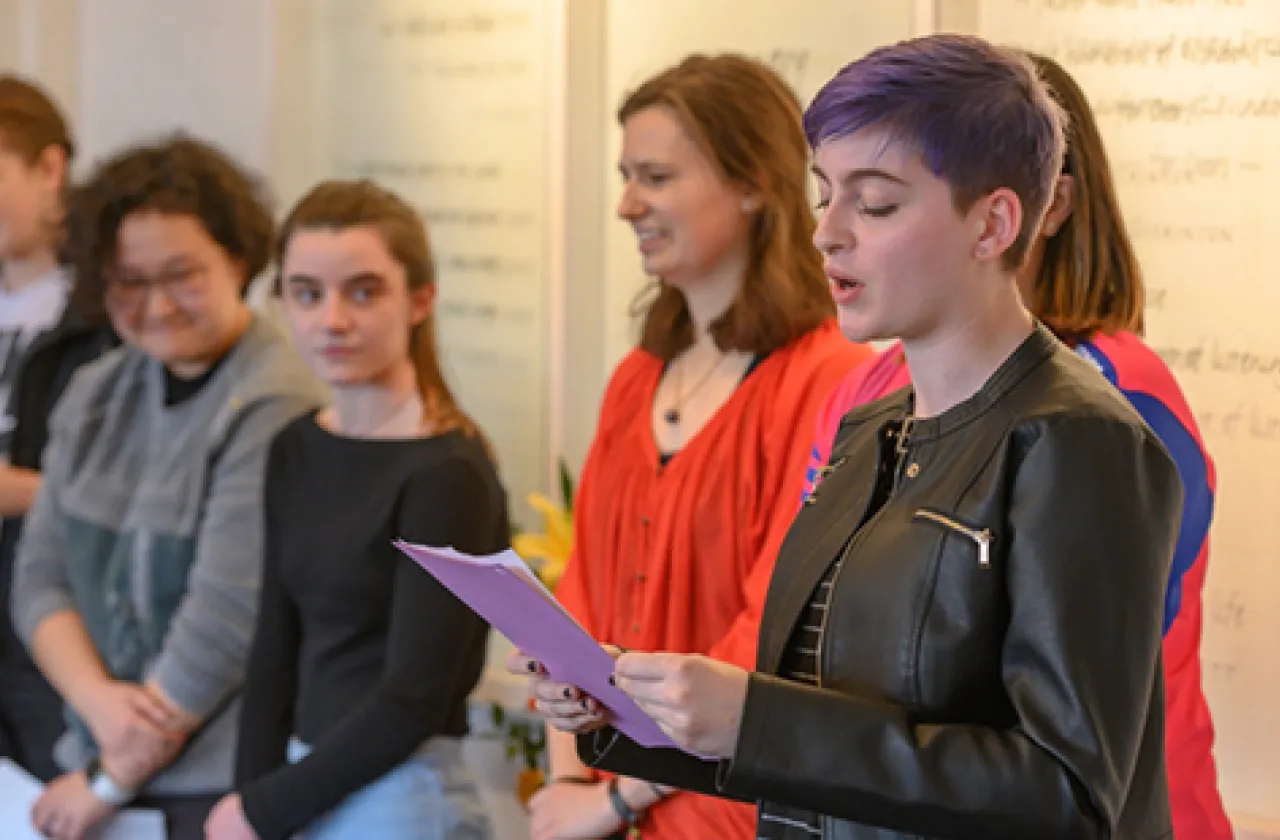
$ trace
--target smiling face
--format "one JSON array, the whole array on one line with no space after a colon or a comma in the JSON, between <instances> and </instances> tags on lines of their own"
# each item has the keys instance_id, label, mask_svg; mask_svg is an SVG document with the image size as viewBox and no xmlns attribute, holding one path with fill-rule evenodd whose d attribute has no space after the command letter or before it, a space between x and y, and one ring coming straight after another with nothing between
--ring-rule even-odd
<instances>
[{"instance_id":1,"label":"smiling face","mask_svg":"<svg viewBox=\"0 0 1280 840\"><path fill-rule=\"evenodd\" d=\"M106 306L115 330L124 340L166 365L178 376L198 376L236 343L252 316L241 296L248 279L242 262L231 257L211 236L199 219L189 215L142 211L129 214L120 225L115 263L107 272Z\"/></svg>"},{"instance_id":2,"label":"smiling face","mask_svg":"<svg viewBox=\"0 0 1280 840\"><path fill-rule=\"evenodd\" d=\"M843 333L853 341L898 338L911 341L972 316L990 293L988 276L1008 274L999 265L999 258L1011 242L1020 220L1014 195L1004 188L978 199L966 212L957 211L950 184L929 172L918 153L878 129L867 129L823 142L814 153L814 172L818 179L822 213L813 241L823 257Z\"/></svg>"},{"instance_id":3,"label":"smiling face","mask_svg":"<svg viewBox=\"0 0 1280 840\"><path fill-rule=\"evenodd\" d=\"M430 314L434 296L433 285L410 291L404 266L394 259L379 231L369 225L339 229L325 228L300 229L292 234L285 252L282 271L284 308L296 341L316 375L332 386L371 384L387 381L397 368L413 365L410 355L410 334Z\"/></svg>"},{"instance_id":4,"label":"smiling face","mask_svg":"<svg viewBox=\"0 0 1280 840\"><path fill-rule=\"evenodd\" d=\"M625 182L617 214L631 224L637 236L645 272L679 289L699 280L719 273L728 264L745 264L748 249L751 197L725 180L667 107L656 106L642 109L626 119L623 129L623 147L619 169Z\"/></svg>"}]
</instances>

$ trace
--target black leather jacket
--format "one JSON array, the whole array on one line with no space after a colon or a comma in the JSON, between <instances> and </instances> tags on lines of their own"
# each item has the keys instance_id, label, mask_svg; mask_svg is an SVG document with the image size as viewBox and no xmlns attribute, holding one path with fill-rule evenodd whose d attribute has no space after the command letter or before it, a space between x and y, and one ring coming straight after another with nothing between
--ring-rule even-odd
<instances>
[{"instance_id":1,"label":"black leather jacket","mask_svg":"<svg viewBox=\"0 0 1280 840\"><path fill-rule=\"evenodd\" d=\"M715 766L672 751L648 751L606 732L579 740L584 759L607 769L761 804L760 837L812 837L808 830L766 817L796 808L821 814L821 836L851 840L919 837L1154 840L1172 836L1163 755L1163 687L1159 662L1163 597L1178 528L1183 491L1174 464L1152 431L1097 372L1040 326L973 398L910 429L892 496L861 528L890 432L911 409L910 389L851 412L841 424L828 475L798 517L781 549L763 617L757 672L751 678L736 755ZM792 631L830 565L842 552L846 558L834 584L820 651L820 687L775 677Z\"/></svg>"}]
</instances>

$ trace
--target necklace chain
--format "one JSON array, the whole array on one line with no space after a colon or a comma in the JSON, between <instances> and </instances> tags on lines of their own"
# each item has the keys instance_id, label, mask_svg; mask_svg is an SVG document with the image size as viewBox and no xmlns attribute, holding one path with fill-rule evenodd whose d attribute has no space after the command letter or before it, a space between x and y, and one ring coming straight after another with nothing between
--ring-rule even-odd
<instances>
[{"instance_id":1,"label":"necklace chain","mask_svg":"<svg viewBox=\"0 0 1280 840\"><path fill-rule=\"evenodd\" d=\"M669 425L678 425L681 419L680 410L687 402L711 377L720 368L727 356L721 352L720 357L692 387L682 395L678 395L671 406L664 413L664 418ZM683 383L683 368L677 372L677 393Z\"/></svg>"}]
</instances>

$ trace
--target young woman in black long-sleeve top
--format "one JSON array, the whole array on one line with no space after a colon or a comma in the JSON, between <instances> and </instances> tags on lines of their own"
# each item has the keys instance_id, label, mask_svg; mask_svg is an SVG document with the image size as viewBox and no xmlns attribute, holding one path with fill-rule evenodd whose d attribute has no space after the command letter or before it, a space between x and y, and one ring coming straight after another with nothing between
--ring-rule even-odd
<instances>
[{"instance_id":1,"label":"young woman in black long-sleeve top","mask_svg":"<svg viewBox=\"0 0 1280 840\"><path fill-rule=\"evenodd\" d=\"M296 341L313 369L332 389L333 405L284 429L270 453L266 486L267 542L262 607L248 673L237 772L237 792L225 798L208 822L208 840L281 840L303 831L308 840L486 838L490 828L460 756L460 737L466 733L466 699L482 672L487 627L467 608L391 545L394 538L488 554L506 547L509 535L505 496L481 433L450 395L436 359L432 313L435 288L427 238L420 219L400 198L368 182L327 182L314 189L292 212L281 234L279 288Z\"/></svg>"}]
</instances>

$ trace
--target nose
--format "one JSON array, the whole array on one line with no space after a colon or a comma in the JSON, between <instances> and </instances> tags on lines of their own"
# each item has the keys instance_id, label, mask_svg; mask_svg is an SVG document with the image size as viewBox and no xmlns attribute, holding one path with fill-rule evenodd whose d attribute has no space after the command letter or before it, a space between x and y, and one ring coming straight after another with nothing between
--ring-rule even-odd
<instances>
[{"instance_id":1,"label":"nose","mask_svg":"<svg viewBox=\"0 0 1280 840\"><path fill-rule=\"evenodd\" d=\"M144 290L145 296L142 307L144 318L149 322L165 320L177 310L167 287L151 285Z\"/></svg>"},{"instance_id":2,"label":"nose","mask_svg":"<svg viewBox=\"0 0 1280 840\"><path fill-rule=\"evenodd\" d=\"M624 183L617 210L618 217L626 221L635 221L647 214L648 206L638 195L638 189L633 180Z\"/></svg>"},{"instance_id":3,"label":"nose","mask_svg":"<svg viewBox=\"0 0 1280 840\"><path fill-rule=\"evenodd\" d=\"M842 229L840 221L830 205L821 212L817 221L812 240L815 247L825 256L829 256L852 247L853 241L852 229Z\"/></svg>"},{"instance_id":4,"label":"nose","mask_svg":"<svg viewBox=\"0 0 1280 840\"><path fill-rule=\"evenodd\" d=\"M346 304L341 294L327 294L323 302L322 319L324 328L331 333L342 333L349 329L351 325L350 315Z\"/></svg>"}]
</instances>

